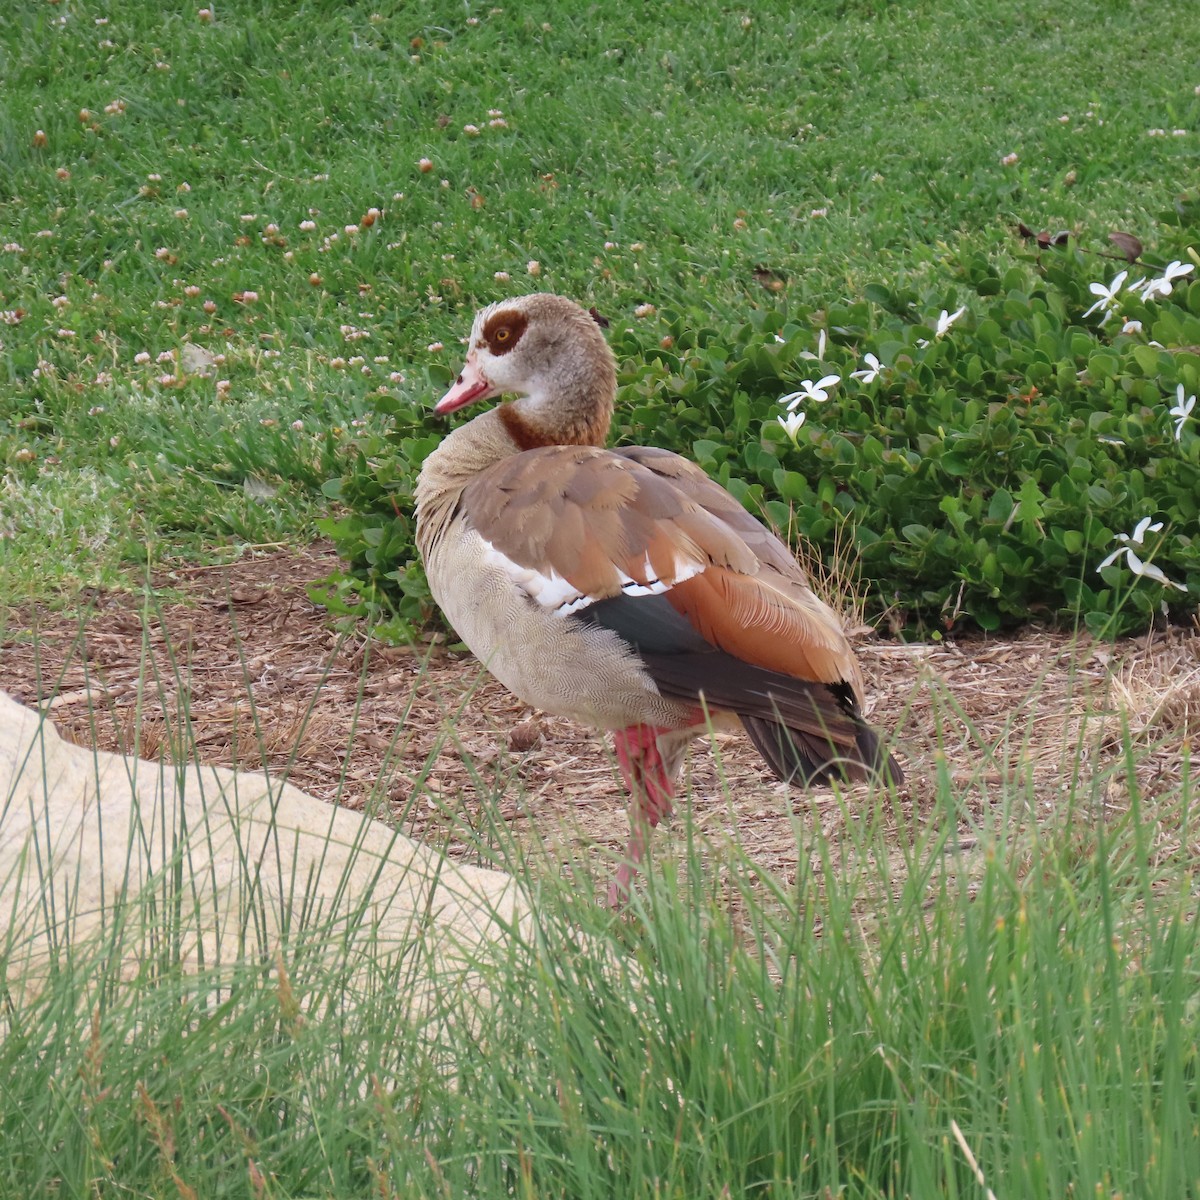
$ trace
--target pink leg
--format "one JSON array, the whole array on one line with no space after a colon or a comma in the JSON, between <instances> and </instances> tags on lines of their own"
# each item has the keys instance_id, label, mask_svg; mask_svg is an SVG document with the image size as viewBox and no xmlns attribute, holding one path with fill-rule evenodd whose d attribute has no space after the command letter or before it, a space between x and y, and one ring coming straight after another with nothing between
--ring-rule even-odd
<instances>
[{"instance_id":1,"label":"pink leg","mask_svg":"<svg viewBox=\"0 0 1200 1200\"><path fill-rule=\"evenodd\" d=\"M632 829L626 859L619 867L616 879L609 887L607 899L609 907L616 908L627 902L632 876L644 857L648 833L664 817L671 813L674 789L657 743L657 737L673 730L647 725L634 725L614 734L614 747L623 780L631 795L630 819Z\"/></svg>"}]
</instances>

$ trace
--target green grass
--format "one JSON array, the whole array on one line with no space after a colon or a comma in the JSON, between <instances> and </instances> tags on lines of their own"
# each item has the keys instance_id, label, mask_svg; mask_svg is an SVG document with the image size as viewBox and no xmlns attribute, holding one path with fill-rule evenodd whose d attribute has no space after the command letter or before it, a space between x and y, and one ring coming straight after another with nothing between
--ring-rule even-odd
<instances>
[{"instance_id":1,"label":"green grass","mask_svg":"<svg viewBox=\"0 0 1200 1200\"><path fill-rule=\"evenodd\" d=\"M212 854L199 827L182 836L141 893L110 897L101 936L61 936L41 995L7 994L0 1045L0 1193L15 1195L538 1197L936 1197L1121 1195L1130 1199L1193 1195L1200 1184L1200 1115L1197 1111L1198 952L1190 857L1195 818L1190 772L1149 799L1139 792L1134 743L1123 758L1094 771L1085 752L1067 753L1054 814L1020 777L974 780L989 802L981 822L964 810L964 785L940 774L912 811L884 791L855 798L838 823L796 819L798 870L788 879L761 870L737 844L714 847L687 833L679 857L658 851L627 916L613 918L575 879L529 871L500 822L481 833L476 852L527 879L534 917L474 960L478 985L465 991L418 940L398 952L386 946L361 910L349 940L337 916L367 904L367 895L345 896L337 914L294 903L296 882L252 854L240 886L278 940L249 934L247 958L189 970L184 962L205 882L182 867ZM5 914L0 966L17 959L50 909L41 901ZM1081 744L1093 750L1107 724L1084 726ZM140 818L180 830L176 814L156 811ZM428 1006L414 1015L406 1001L427 984ZM59 878L56 919L73 911ZM981 1187L960 1146L968 1147L985 1179ZM44 844L28 868L48 873ZM184 722L173 736L190 758Z\"/></svg>"},{"instance_id":2,"label":"green grass","mask_svg":"<svg viewBox=\"0 0 1200 1200\"><path fill-rule=\"evenodd\" d=\"M976 4L655 5L265 4L232 0L206 24L192 7L30 3L0 14L0 245L21 247L0 252L0 310L25 315L1 331L0 446L5 474L0 499L2 594L68 601L82 584L113 584L147 561L235 552L244 543L307 538L326 505L318 489L380 387L425 403L427 363L455 366L460 338L477 303L538 286L575 295L622 319L641 303L709 308L716 323L738 323L750 306L859 297L870 280L940 279L944 255L967 247L1004 258L1018 218L1035 228L1074 228L1093 246L1121 227L1154 244L1155 215L1194 180L1200 145L1196 26L1183 0L1158 5L1152 22L1133 9L1093 1L1062 10L1008 0L981 14ZM209 375L164 385L188 342L226 357ZM756 267L784 280L783 297L762 289ZM372 227L347 234L374 207L382 214Z\"/></svg>"}]
</instances>

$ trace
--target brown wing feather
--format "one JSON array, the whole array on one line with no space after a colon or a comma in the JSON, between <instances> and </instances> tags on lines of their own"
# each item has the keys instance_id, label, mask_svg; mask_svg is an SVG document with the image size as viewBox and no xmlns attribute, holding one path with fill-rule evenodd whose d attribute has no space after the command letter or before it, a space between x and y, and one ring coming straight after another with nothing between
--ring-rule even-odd
<instances>
[{"instance_id":1,"label":"brown wing feather","mask_svg":"<svg viewBox=\"0 0 1200 1200\"><path fill-rule=\"evenodd\" d=\"M613 452L635 462L672 483L675 488L739 534L760 561L782 574L807 586L807 579L788 546L751 514L726 490L706 475L699 466L675 453L655 447L623 447Z\"/></svg>"},{"instance_id":2,"label":"brown wing feather","mask_svg":"<svg viewBox=\"0 0 1200 1200\"><path fill-rule=\"evenodd\" d=\"M545 447L506 458L479 473L463 492L463 513L480 534L510 559L530 568L559 575L587 594L600 598L621 594L621 573L644 584L656 579L666 584L715 564L753 573L758 561L737 532L684 494L667 479L630 460L595 447Z\"/></svg>"},{"instance_id":3,"label":"brown wing feather","mask_svg":"<svg viewBox=\"0 0 1200 1200\"><path fill-rule=\"evenodd\" d=\"M847 684L861 702L863 678L836 614L814 595L789 549L696 465L670 452L642 446L613 452L594 447L553 447L530 450L497 462L476 476L463 493L463 508L469 522L498 550L524 567L557 574L588 595L603 599L622 594L622 574L644 584L657 580L669 586L666 597L708 643L748 663L804 680Z\"/></svg>"},{"instance_id":4,"label":"brown wing feather","mask_svg":"<svg viewBox=\"0 0 1200 1200\"><path fill-rule=\"evenodd\" d=\"M766 569L752 577L715 567L675 585L665 596L675 609L685 616L707 642L746 662L797 678L829 683L846 682L852 689L860 705L864 687L858 662L834 614L804 586L795 586Z\"/></svg>"},{"instance_id":5,"label":"brown wing feather","mask_svg":"<svg viewBox=\"0 0 1200 1200\"><path fill-rule=\"evenodd\" d=\"M711 571L677 585L667 596L709 642L748 662L805 679L848 683L861 704L863 693L862 673L836 614L812 592L807 577L788 547L697 465L669 451L648 447L627 447L618 452L673 483L675 487L737 533L758 559L760 570L750 573Z\"/></svg>"}]
</instances>

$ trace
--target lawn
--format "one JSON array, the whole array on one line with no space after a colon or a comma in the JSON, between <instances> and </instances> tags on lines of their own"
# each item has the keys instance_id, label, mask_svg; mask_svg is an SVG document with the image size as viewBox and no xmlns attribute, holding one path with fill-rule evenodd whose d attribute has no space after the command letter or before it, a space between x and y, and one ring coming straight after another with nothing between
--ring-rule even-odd
<instances>
[{"instance_id":1,"label":"lawn","mask_svg":"<svg viewBox=\"0 0 1200 1200\"><path fill-rule=\"evenodd\" d=\"M1107 4L817 2L797 5L214 3L210 8L18 0L0 18L0 679L31 704L70 688L54 715L78 738L206 754L205 720L250 718L237 762L333 777L330 794L530 881L538 919L480 968L496 1004L483 1015L448 988L427 1028L395 1017L404 964L380 961L365 979L328 960L320 921L296 928L284 956L214 977L185 975L172 948L171 911L131 921L102 945L69 946L39 999L5 1002L0 1060L0 1191L14 1195L634 1197L1158 1197L1200 1194L1194 781L1197 673L1194 631L1108 647L1069 637L864 650L906 751L910 788L785 799L756 786L739 760L695 767L695 819L677 821L629 914L614 918L592 903L607 865L527 816L557 779L559 816L575 802L565 782L611 781L587 841L614 845L615 780L567 735L506 755L503 702L464 665L418 664L398 700L360 625L349 624L350 666L320 685L319 616L277 626L241 592L203 594L209 566L264 562L249 592L289 587L332 503L324 488L404 412L406 437L436 437L442 424L425 416L480 303L532 289L556 289L604 312L638 367L687 315L728 346L750 317L858 304L872 284L912 289L952 313L963 301L963 260L1007 269L1028 251L1019 222L1109 253L1114 229L1156 247L1175 201L1200 185L1200 29L1189 2ZM338 716L311 763L295 762L304 738L268 746L263 667L276 640L305 653L287 698L311 715L330 686ZM245 698L202 690L188 674L204 646ZM404 802L388 809L392 739L413 739ZM380 754L361 778L351 757L383 698ZM133 989L113 975L121 938L146 962ZM230 629L230 642L195 636L187 607ZM478 702L478 723L458 739L446 715ZM766 820L779 833L768 855L756 840ZM410 694L427 709L395 726ZM119 635L123 658L94 657Z\"/></svg>"},{"instance_id":2,"label":"lawn","mask_svg":"<svg viewBox=\"0 0 1200 1200\"><path fill-rule=\"evenodd\" d=\"M955 306L945 255L971 249L1002 261L1018 247L1015 226L1073 230L1095 247L1117 228L1155 243L1157 215L1196 180L1200 121L1194 24L1171 11L1085 3L1058 14L1030 4L958 5L663 6L251 5L168 12L153 5L21 4L0 15L4 104L0 116L0 305L4 314L0 444L6 474L0 516L6 595L67 602L83 586L135 580L147 564L309 537L353 435L370 423L379 390L421 407L429 400L428 368L455 369L459 342L478 303L532 288L560 290L634 325L651 346L657 316L634 317L640 306L700 308L720 327L737 326L754 307L855 300L870 281L925 280Z\"/></svg>"}]
</instances>

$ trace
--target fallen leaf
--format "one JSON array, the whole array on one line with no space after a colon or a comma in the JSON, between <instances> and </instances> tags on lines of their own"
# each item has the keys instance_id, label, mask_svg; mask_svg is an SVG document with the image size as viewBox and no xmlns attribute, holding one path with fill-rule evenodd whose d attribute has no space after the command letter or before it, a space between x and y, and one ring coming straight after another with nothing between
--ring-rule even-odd
<instances>
[{"instance_id":1,"label":"fallen leaf","mask_svg":"<svg viewBox=\"0 0 1200 1200\"><path fill-rule=\"evenodd\" d=\"M783 290L786 281L778 272L763 266L756 266L752 273L756 281L768 290L777 292Z\"/></svg>"},{"instance_id":2,"label":"fallen leaf","mask_svg":"<svg viewBox=\"0 0 1200 1200\"><path fill-rule=\"evenodd\" d=\"M185 372L192 375L209 376L214 374L214 355L204 347L189 343L185 343L182 348L181 361Z\"/></svg>"},{"instance_id":3,"label":"fallen leaf","mask_svg":"<svg viewBox=\"0 0 1200 1200\"><path fill-rule=\"evenodd\" d=\"M530 716L513 727L510 731L508 741L510 749L517 752L522 752L530 749L542 739L543 729L541 723L536 716Z\"/></svg>"},{"instance_id":4,"label":"fallen leaf","mask_svg":"<svg viewBox=\"0 0 1200 1200\"><path fill-rule=\"evenodd\" d=\"M247 475L244 480L244 492L250 498L256 500L266 500L271 499L278 495L278 488L252 475Z\"/></svg>"},{"instance_id":5,"label":"fallen leaf","mask_svg":"<svg viewBox=\"0 0 1200 1200\"><path fill-rule=\"evenodd\" d=\"M1144 246L1136 236L1120 231L1114 231L1109 234L1109 240L1125 257L1131 263L1137 262L1143 252Z\"/></svg>"}]
</instances>

